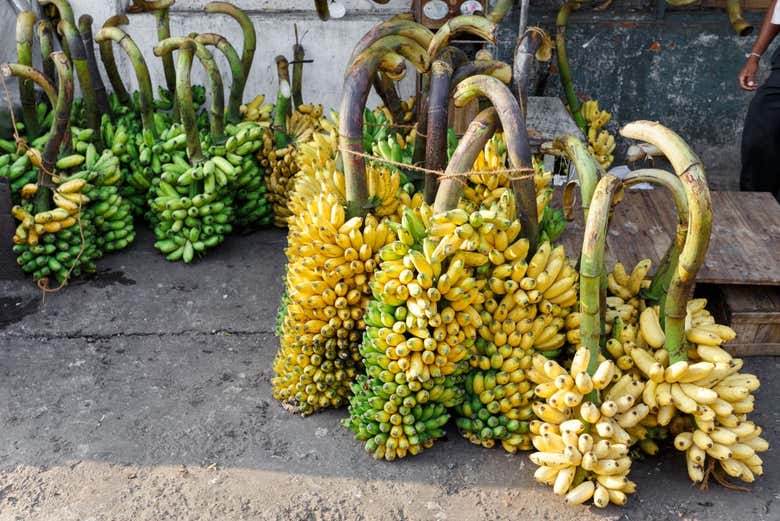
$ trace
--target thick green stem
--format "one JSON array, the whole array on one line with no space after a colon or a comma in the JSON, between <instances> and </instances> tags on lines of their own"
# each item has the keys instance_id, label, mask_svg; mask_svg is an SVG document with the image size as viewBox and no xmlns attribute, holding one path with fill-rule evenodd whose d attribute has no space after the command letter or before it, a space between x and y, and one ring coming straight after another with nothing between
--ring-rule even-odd
<instances>
[{"instance_id":1,"label":"thick green stem","mask_svg":"<svg viewBox=\"0 0 780 521\"><path fill-rule=\"evenodd\" d=\"M288 143L288 138L286 126L287 122L287 115L290 110L291 102L291 88L289 80L289 69L287 59L280 55L276 57L278 84L277 100L274 110L273 124L274 128L274 144L276 149L286 147Z\"/></svg>"},{"instance_id":2,"label":"thick green stem","mask_svg":"<svg viewBox=\"0 0 780 521\"><path fill-rule=\"evenodd\" d=\"M51 23L47 20L39 20L37 28L37 32L39 41L43 72L51 82L57 82L57 77L56 70L51 55L54 50L54 42Z\"/></svg>"},{"instance_id":3,"label":"thick green stem","mask_svg":"<svg viewBox=\"0 0 780 521\"><path fill-rule=\"evenodd\" d=\"M195 54L206 72L209 96L211 105L209 110L210 132L212 138L215 143L221 143L224 139L224 88L220 72L212 54L203 43L198 42L194 37L172 37L160 42L154 50L155 56L163 56L170 55L175 50L181 47L185 41L190 41L195 47Z\"/></svg>"},{"instance_id":4,"label":"thick green stem","mask_svg":"<svg viewBox=\"0 0 780 521\"><path fill-rule=\"evenodd\" d=\"M298 107L303 104L302 91L302 85L303 67L305 56L305 51L302 45L298 42L297 31L297 25L296 28L296 42L293 47L293 60L294 58L292 81L292 94L294 106Z\"/></svg>"},{"instance_id":5,"label":"thick green stem","mask_svg":"<svg viewBox=\"0 0 780 521\"><path fill-rule=\"evenodd\" d=\"M579 2L566 2L558 12L556 24L556 50L560 79L564 89L571 114L579 128L586 133L586 122L581 112L581 105L574 89L571 73L568 62L566 47L565 34L569 16L572 10L577 10L580 6Z\"/></svg>"},{"instance_id":6,"label":"thick green stem","mask_svg":"<svg viewBox=\"0 0 780 521\"><path fill-rule=\"evenodd\" d=\"M428 47L428 54L431 60L436 59L440 51L449 45L450 40L457 35L464 34L470 34L475 35L495 45L498 26L486 18L475 15L463 15L452 18L438 29L434 35Z\"/></svg>"},{"instance_id":7,"label":"thick green stem","mask_svg":"<svg viewBox=\"0 0 780 521\"><path fill-rule=\"evenodd\" d=\"M603 168L578 138L572 135L560 135L555 138L553 146L563 154L574 166L579 180L583 211L586 219L588 214L595 187L605 172ZM566 186L564 193L564 208L570 208L572 203L572 196L573 182Z\"/></svg>"},{"instance_id":8,"label":"thick green stem","mask_svg":"<svg viewBox=\"0 0 780 521\"><path fill-rule=\"evenodd\" d=\"M500 24L504 18L511 9L514 3L514 0L497 0L495 4L487 16L487 19L496 24Z\"/></svg>"},{"instance_id":9,"label":"thick green stem","mask_svg":"<svg viewBox=\"0 0 780 521\"><path fill-rule=\"evenodd\" d=\"M602 281L606 274L605 261L606 238L613 199L621 188L621 180L615 176L607 174L599 181L594 192L590 211L586 220L580 263L580 331L581 345L590 350L590 363L587 371L592 375L597 367L601 344L603 296Z\"/></svg>"},{"instance_id":10,"label":"thick green stem","mask_svg":"<svg viewBox=\"0 0 780 521\"><path fill-rule=\"evenodd\" d=\"M240 58L235 48L227 39L220 35L212 33L203 33L196 36L196 41L205 45L215 46L226 58L230 67L232 76L232 82L226 114L228 122L233 123L237 123L241 121L240 107L243 102L243 96L246 80L244 76Z\"/></svg>"},{"instance_id":11,"label":"thick green stem","mask_svg":"<svg viewBox=\"0 0 780 521\"><path fill-rule=\"evenodd\" d=\"M684 245L680 253L679 263L670 280L666 303L665 318L666 348L670 356L670 364L687 358L687 350L685 344L685 321L687 310L687 304L697 273L704 261L707 251L710 238L712 221L712 205L703 165L698 157L683 140L680 136L657 122L639 121L626 125L620 132L625 137L651 143L660 149L668 159L684 187L689 208L689 228Z\"/></svg>"},{"instance_id":12,"label":"thick green stem","mask_svg":"<svg viewBox=\"0 0 780 521\"><path fill-rule=\"evenodd\" d=\"M460 107L481 96L488 98L497 111L503 128L510 166L516 169L533 169L532 156L526 127L516 99L506 85L496 78L488 76L473 76L461 82L457 87L453 98L455 106ZM531 253L535 251L539 240L539 226L536 202L536 189L532 174L521 174L510 181L515 198L523 235L529 240Z\"/></svg>"},{"instance_id":13,"label":"thick green stem","mask_svg":"<svg viewBox=\"0 0 780 521\"><path fill-rule=\"evenodd\" d=\"M59 13L60 19L65 20L71 23L75 28L76 22L73 10L68 0L38 0L38 2L41 6L52 5L56 8Z\"/></svg>"},{"instance_id":14,"label":"thick green stem","mask_svg":"<svg viewBox=\"0 0 780 521\"><path fill-rule=\"evenodd\" d=\"M41 71L27 65L23 65L18 63L10 63L2 65L9 70L9 75L16 76L22 81L27 81L33 84L37 84L45 93L52 107L55 107L57 103L57 89L48 77Z\"/></svg>"},{"instance_id":15,"label":"thick green stem","mask_svg":"<svg viewBox=\"0 0 780 521\"><path fill-rule=\"evenodd\" d=\"M329 4L329 0L315 0L315 5L316 11L321 21L326 21L330 19Z\"/></svg>"},{"instance_id":16,"label":"thick green stem","mask_svg":"<svg viewBox=\"0 0 780 521\"><path fill-rule=\"evenodd\" d=\"M433 33L422 25L406 17L397 16L389 20L377 25L370 29L359 41L354 48L350 57L348 63L353 63L363 52L380 39L389 36L404 36L415 41L422 47L427 49L433 37ZM348 68L345 75L349 70Z\"/></svg>"},{"instance_id":17,"label":"thick green stem","mask_svg":"<svg viewBox=\"0 0 780 521\"><path fill-rule=\"evenodd\" d=\"M94 19L89 15L85 14L79 17L78 26L84 48L89 71L93 84L97 110L99 114L108 114L110 110L106 89L99 71L94 51L92 24Z\"/></svg>"},{"instance_id":18,"label":"thick green stem","mask_svg":"<svg viewBox=\"0 0 780 521\"><path fill-rule=\"evenodd\" d=\"M494 107L489 107L478 114L471 122L465 134L459 143L446 169L444 178L440 181L433 208L435 214L442 213L457 206L464 187L464 178L459 175L470 172L479 155L498 127L498 115Z\"/></svg>"},{"instance_id":19,"label":"thick green stem","mask_svg":"<svg viewBox=\"0 0 780 521\"><path fill-rule=\"evenodd\" d=\"M753 31L753 26L743 18L740 0L726 0L726 10L731 24L736 34L743 37L750 35Z\"/></svg>"},{"instance_id":20,"label":"thick green stem","mask_svg":"<svg viewBox=\"0 0 780 521\"><path fill-rule=\"evenodd\" d=\"M236 20L241 27L244 38L242 52L242 65L244 76L248 80L256 48L256 34L254 25L248 15L241 9L227 2L211 2L205 6L206 13L220 13L230 16Z\"/></svg>"},{"instance_id":21,"label":"thick green stem","mask_svg":"<svg viewBox=\"0 0 780 521\"><path fill-rule=\"evenodd\" d=\"M339 141L343 159L346 185L347 213L350 217L365 215L367 209L368 193L364 159L351 152L363 153L363 112L370 89L371 81L383 56L388 53L394 52L403 56L413 64L418 71L425 72L431 67L425 50L417 42L402 36L391 36L378 41L371 47L374 51L362 55L360 59L350 65L348 74L345 79L339 121Z\"/></svg>"},{"instance_id":22,"label":"thick green stem","mask_svg":"<svg viewBox=\"0 0 780 521\"><path fill-rule=\"evenodd\" d=\"M32 67L32 57L34 34L34 29L36 18L32 11L22 11L16 18L16 40L17 62L22 65ZM26 131L29 138L34 139L40 135L40 131L36 106L34 82L27 79L19 79L19 91Z\"/></svg>"},{"instance_id":23,"label":"thick green stem","mask_svg":"<svg viewBox=\"0 0 780 521\"><path fill-rule=\"evenodd\" d=\"M195 43L187 38L178 48L176 75L176 95L178 100L180 116L186 135L188 157L192 164L200 162L203 158L193 98L190 78L195 50Z\"/></svg>"},{"instance_id":24,"label":"thick green stem","mask_svg":"<svg viewBox=\"0 0 780 521\"><path fill-rule=\"evenodd\" d=\"M133 66L139 87L141 116L144 130L156 135L156 126L154 120L153 89L148 68L142 53L131 37L120 28L109 26L101 29L95 37L102 49L106 46L110 47L113 41L119 44L128 56Z\"/></svg>"},{"instance_id":25,"label":"thick green stem","mask_svg":"<svg viewBox=\"0 0 780 521\"><path fill-rule=\"evenodd\" d=\"M131 97L126 89L121 76L118 70L113 50L112 39L98 40L100 56L110 82L120 104L127 105L131 102ZM103 25L103 29L127 25L129 21L126 15L115 15L106 20Z\"/></svg>"},{"instance_id":26,"label":"thick green stem","mask_svg":"<svg viewBox=\"0 0 780 521\"><path fill-rule=\"evenodd\" d=\"M453 71L451 60L439 59L432 63L428 109L426 156L426 168L431 170L438 171L444 170L447 164L447 138L450 83ZM439 180L437 175L432 173L426 173L425 178L424 199L427 204L432 204L435 199Z\"/></svg>"},{"instance_id":27,"label":"thick green stem","mask_svg":"<svg viewBox=\"0 0 780 521\"><path fill-rule=\"evenodd\" d=\"M155 10L155 15L157 26L158 42L161 42L171 37L170 24L169 7L163 7ZM172 53L162 57L163 68L167 87L172 94L177 88L176 70Z\"/></svg>"},{"instance_id":28,"label":"thick green stem","mask_svg":"<svg viewBox=\"0 0 780 521\"><path fill-rule=\"evenodd\" d=\"M70 51L71 58L79 83L84 104L87 127L93 129L95 134L95 140L99 141L100 131L100 119L98 114L94 88L87 61L85 49L80 34L75 26L64 17L59 23L58 27L58 31L64 38Z\"/></svg>"}]
</instances>

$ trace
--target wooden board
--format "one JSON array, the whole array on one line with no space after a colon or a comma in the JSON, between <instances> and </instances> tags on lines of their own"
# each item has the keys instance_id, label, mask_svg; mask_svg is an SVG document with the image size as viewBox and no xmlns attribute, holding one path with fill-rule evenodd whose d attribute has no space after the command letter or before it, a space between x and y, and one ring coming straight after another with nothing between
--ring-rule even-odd
<instances>
[{"instance_id":1,"label":"wooden board","mask_svg":"<svg viewBox=\"0 0 780 521\"><path fill-rule=\"evenodd\" d=\"M539 97L529 96L528 101L527 127L532 147L536 148L545 142L551 141L560 134L572 134L585 141L585 138L567 110L560 98L554 97Z\"/></svg>"},{"instance_id":2,"label":"wooden board","mask_svg":"<svg viewBox=\"0 0 780 521\"><path fill-rule=\"evenodd\" d=\"M697 277L697 282L719 284L780 285L780 205L769 193L733 192L712 192L713 214L712 234L707 257ZM656 267L668 247L676 225L676 215L672 198L663 190L632 190L627 191L623 200L616 208L607 241L607 264L610 269L618 259L631 269L641 259L650 258ZM578 256L581 250L583 223L582 210L578 207L575 211L576 220L569 224L562 240L570 257ZM556 195L557 205L560 205L560 189Z\"/></svg>"}]
</instances>

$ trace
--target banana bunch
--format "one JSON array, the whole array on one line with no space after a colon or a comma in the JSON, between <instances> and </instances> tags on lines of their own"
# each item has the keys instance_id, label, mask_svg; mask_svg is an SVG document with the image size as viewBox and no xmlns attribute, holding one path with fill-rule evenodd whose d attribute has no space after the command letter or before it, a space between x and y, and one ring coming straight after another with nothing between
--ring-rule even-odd
<instances>
[{"instance_id":1,"label":"banana bunch","mask_svg":"<svg viewBox=\"0 0 780 521\"><path fill-rule=\"evenodd\" d=\"M371 291L369 283L380 259L380 249L396 237L388 225L370 214L364 218L345 219L344 206L333 193L321 193L305 201L305 211L296 211L290 221L287 250L288 266L285 283L287 300L282 318L280 341L281 346L274 363L273 393L278 400L304 415L329 407L340 407L350 396L350 386L360 366L359 348L365 328L364 315Z\"/></svg>"},{"instance_id":2,"label":"banana bunch","mask_svg":"<svg viewBox=\"0 0 780 521\"><path fill-rule=\"evenodd\" d=\"M416 117L416 100L415 96L412 96L406 100L401 100L401 107L404 114L402 124L411 125L413 124ZM379 118L383 118L383 120L389 123L392 122L392 116L389 109L384 104L380 104L377 108L371 111L373 116L379 121Z\"/></svg>"},{"instance_id":3,"label":"banana bunch","mask_svg":"<svg viewBox=\"0 0 780 521\"><path fill-rule=\"evenodd\" d=\"M16 141L0 139L0 152L4 152L0 157L0 177L7 177L10 183L13 204L18 204L22 198L21 191L25 185L36 182L38 175L40 154L38 150L43 150L51 134L48 132L29 143L31 151L17 150Z\"/></svg>"},{"instance_id":4,"label":"banana bunch","mask_svg":"<svg viewBox=\"0 0 780 521\"><path fill-rule=\"evenodd\" d=\"M490 207L475 213L469 223L442 232L457 235L479 245L477 251L486 256L484 265L477 269L476 280L486 282L483 292L484 302L476 306L482 323L470 363L472 369L466 380L467 399L458 409L458 427L471 442L490 448L499 440L506 451L513 452L530 448L528 421L534 416L530 404L534 392L524 373L530 368L532 356L537 350L554 357L565 342L564 323L577 299L577 272L569 263L562 246L553 248L548 242L543 243L535 254L528 259L528 240L519 238L520 224L515 215L514 200L509 189L503 189L503 194Z\"/></svg>"},{"instance_id":5,"label":"banana bunch","mask_svg":"<svg viewBox=\"0 0 780 521\"><path fill-rule=\"evenodd\" d=\"M377 109L373 111L366 108L364 111L363 140L364 150L373 150L373 145L378 142L387 140L393 134L392 121L389 111Z\"/></svg>"},{"instance_id":6,"label":"banana bunch","mask_svg":"<svg viewBox=\"0 0 780 521\"><path fill-rule=\"evenodd\" d=\"M338 134L337 129L338 115L335 111L331 111L328 118L323 117L320 122L321 129L313 133L310 139L299 144L295 159L297 168L300 173L297 179L295 191L298 191L297 185L302 182L304 186L308 184L326 183L328 193L332 193L344 199L345 190L343 174L337 171L336 161L338 150ZM336 172L336 176L324 175L319 175L323 172ZM290 208L293 212L293 197L291 194Z\"/></svg>"},{"instance_id":7,"label":"banana bunch","mask_svg":"<svg viewBox=\"0 0 780 521\"><path fill-rule=\"evenodd\" d=\"M589 100L582 103L581 110L587 125L587 134L589 145L589 150L596 158L603 168L607 168L611 165L614 159L613 152L615 148L615 140L613 135L606 130L602 130L605 125L610 121L612 116L607 110L599 110L598 101L594 100Z\"/></svg>"},{"instance_id":8,"label":"banana bunch","mask_svg":"<svg viewBox=\"0 0 780 521\"><path fill-rule=\"evenodd\" d=\"M758 378L751 374L740 373L743 363L741 359L734 359L721 345L737 336L729 326L717 324L706 308L706 299L695 299L688 302L686 322L686 337L691 346L688 352L688 359L670 365L664 358L651 356L654 349L663 350L665 336L654 308L646 307L639 319L639 343L646 343L650 353L638 347L631 350L631 356L645 361L635 364L643 378L648 379L642 398L647 407L657 415L658 424L664 425L676 419L685 419L672 424L678 432L674 441L675 449L685 452L689 476L693 482L704 481L707 456L717 461L728 475L750 483L763 473L762 461L758 453L768 449L768 442L760 437L761 429L746 417L753 410L755 399L752 394L761 386Z\"/></svg>"},{"instance_id":9,"label":"banana bunch","mask_svg":"<svg viewBox=\"0 0 780 521\"><path fill-rule=\"evenodd\" d=\"M230 186L234 191L235 195L234 200L236 224L242 227L249 227L255 225L265 225L270 223L273 217L272 209L265 195L267 191L264 179L265 175L255 154L264 147L263 135L267 133L267 129L256 123L245 121L236 125L228 125L225 130L228 137L225 147L227 153L233 154L243 157L241 164L236 167L236 174Z\"/></svg>"},{"instance_id":10,"label":"banana bunch","mask_svg":"<svg viewBox=\"0 0 780 521\"><path fill-rule=\"evenodd\" d=\"M556 362L535 354L527 376L536 384L535 394L544 401L533 402L533 411L539 419L530 423L534 447L539 451L530 455L531 462L539 466L534 475L537 481L552 486L555 494L563 496L568 504L580 504L592 499L595 506L605 508L610 502L621 506L627 502L627 494L635 492L636 484L628 479L632 461L629 455L631 436L628 431L649 413L647 406L637 402L642 388L636 381L622 379L612 385L615 367L611 360L601 360L592 376L587 371L591 353L584 347L577 350L568 371ZM602 404L594 403L590 397L592 392L601 392Z\"/></svg>"},{"instance_id":11,"label":"banana bunch","mask_svg":"<svg viewBox=\"0 0 780 521\"><path fill-rule=\"evenodd\" d=\"M54 233L75 225L80 216L81 209L89 202L89 198L81 192L87 183L81 179L61 184L53 193L53 198L56 208L52 210L41 211L33 214L28 209L18 205L12 208L12 215L21 222L17 228L13 239L14 245L27 244L31 246L37 245L41 236L47 233ZM24 198L29 199L36 195L38 191L38 184L28 184L23 187L22 193Z\"/></svg>"},{"instance_id":12,"label":"banana bunch","mask_svg":"<svg viewBox=\"0 0 780 521\"><path fill-rule=\"evenodd\" d=\"M457 406L463 399L463 376L482 320L474 306L483 300L481 290L485 283L474 278L475 267L485 262L485 256L477 252L459 250L459 245L450 241L450 235L440 235L435 231L467 223L470 215L459 209L433 216L430 207L423 205L416 211L405 208L401 223L393 227L399 239L382 248L379 255L383 261L370 284L375 299L369 306L366 315L366 332L361 349L367 376L354 383L349 418L344 423L377 459L391 460L417 454L445 434L441 428L449 418L448 408Z\"/></svg>"},{"instance_id":13,"label":"banana bunch","mask_svg":"<svg viewBox=\"0 0 780 521\"><path fill-rule=\"evenodd\" d=\"M264 104L265 99L265 95L259 95L248 104L242 104L240 107L240 112L243 120L257 123L267 127L270 126L273 116L273 105L269 104Z\"/></svg>"},{"instance_id":14,"label":"banana bunch","mask_svg":"<svg viewBox=\"0 0 780 521\"><path fill-rule=\"evenodd\" d=\"M496 201L510 184L510 176L504 172L497 174L473 174L468 177L469 183L464 189L460 205L467 210L477 208L481 205L489 205ZM490 172L507 169L507 152L502 133L496 133L488 142L475 161L472 171L483 172ZM537 214L541 223L544 216L544 212L552 197L553 190L551 185L553 177L552 173L544 171L543 164L538 158L534 158L534 164L535 172L534 179L537 195Z\"/></svg>"}]
</instances>

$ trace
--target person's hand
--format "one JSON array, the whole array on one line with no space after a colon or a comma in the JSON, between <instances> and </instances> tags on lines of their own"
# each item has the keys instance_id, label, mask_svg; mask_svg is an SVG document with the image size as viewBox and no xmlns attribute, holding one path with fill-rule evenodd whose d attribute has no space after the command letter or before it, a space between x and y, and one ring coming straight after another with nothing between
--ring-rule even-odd
<instances>
[{"instance_id":1,"label":"person's hand","mask_svg":"<svg viewBox=\"0 0 780 521\"><path fill-rule=\"evenodd\" d=\"M742 89L750 91L756 90L758 86L755 80L755 76L758 68L758 60L756 56L751 56L742 69L739 75L739 82Z\"/></svg>"}]
</instances>

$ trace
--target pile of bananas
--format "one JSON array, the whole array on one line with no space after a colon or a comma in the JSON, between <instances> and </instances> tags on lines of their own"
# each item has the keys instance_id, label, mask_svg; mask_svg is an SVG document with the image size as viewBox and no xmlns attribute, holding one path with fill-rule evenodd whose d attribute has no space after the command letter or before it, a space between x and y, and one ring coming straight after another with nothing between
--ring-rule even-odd
<instances>
[{"instance_id":1,"label":"pile of bananas","mask_svg":"<svg viewBox=\"0 0 780 521\"><path fill-rule=\"evenodd\" d=\"M37 180L39 165L33 163L40 156L35 152L28 152L17 149L17 144L11 140L0 139L0 151L4 152L0 157L0 177L7 177L10 183L12 200L16 204L20 203L22 187L28 184L33 183ZM48 132L33 140L28 146L33 150L42 150L46 143L49 139L50 133Z\"/></svg>"},{"instance_id":2,"label":"pile of bananas","mask_svg":"<svg viewBox=\"0 0 780 521\"><path fill-rule=\"evenodd\" d=\"M499 440L508 452L530 449L528 422L534 417L530 404L534 391L524 373L530 368L532 355L538 350L551 357L558 355L566 340L563 331L566 318L577 301L577 272L569 263L562 246L554 247L545 241L527 261L529 245L528 240L519 238L520 222L516 219L513 197L509 189L501 188L498 201L473 214L474 218L468 223L443 232L460 236L479 245L478 251L487 256L486 262L477 269L476 280L486 282L483 291L484 303L475 306L482 323L470 363L472 368L466 380L467 399L458 409L458 427L471 442L490 448Z\"/></svg>"},{"instance_id":3,"label":"pile of bananas","mask_svg":"<svg viewBox=\"0 0 780 521\"><path fill-rule=\"evenodd\" d=\"M295 184L295 176L297 172L296 157L298 153L298 145L311 139L313 134L319 130L323 112L322 105L301 105L287 117L285 128L275 131L285 133L284 146L280 146L272 133L264 133L264 145L262 151L258 152L258 158L267 175L268 198L273 205L274 217L274 224L279 227L286 227L288 219L292 214L289 208L289 198Z\"/></svg>"},{"instance_id":4,"label":"pile of bananas","mask_svg":"<svg viewBox=\"0 0 780 521\"><path fill-rule=\"evenodd\" d=\"M350 386L360 366L359 348L365 327L364 316L370 293L369 282L378 263L380 249L395 237L388 225L371 215L346 220L343 206L336 195L321 191L303 201L298 198L300 204L305 205L306 212L296 212L291 219L287 251L286 297L283 301L285 312L282 317L280 341L281 347L274 362L273 392L277 399L304 415L329 407L338 407L347 402L350 392Z\"/></svg>"},{"instance_id":5,"label":"pile of bananas","mask_svg":"<svg viewBox=\"0 0 780 521\"><path fill-rule=\"evenodd\" d=\"M240 112L244 121L254 122L266 126L270 126L273 115L273 105L269 104L264 104L265 96L261 94L255 97L252 101L247 104L242 104L240 108Z\"/></svg>"},{"instance_id":6,"label":"pile of bananas","mask_svg":"<svg viewBox=\"0 0 780 521\"><path fill-rule=\"evenodd\" d=\"M534 393L543 400L534 402L533 411L539 419L531 422L532 442L538 451L530 455L531 461L539 466L534 475L537 481L552 486L555 494L564 496L568 504L580 504L592 498L595 506L602 508L611 503L622 505L627 502L627 494L635 492L636 485L628 479L632 461L629 455L631 436L627 431L649 414L648 408L642 403L637 404L642 389L637 382L623 377L613 384L616 368L611 360L601 360L592 376L588 372L590 353L584 346L576 351L568 371L556 362L541 355L535 355L527 375L536 385ZM593 391L600 391L603 399L600 405L591 398ZM585 421L591 426L588 430Z\"/></svg>"},{"instance_id":7,"label":"pile of bananas","mask_svg":"<svg viewBox=\"0 0 780 521\"><path fill-rule=\"evenodd\" d=\"M245 228L256 225L265 225L270 223L273 217L273 212L268 201L265 196L267 190L264 180L264 172L256 158L256 153L264 147L263 135L268 133L264 127L256 123L246 121L235 125L228 125L225 130L228 137L225 147L227 153L243 157L240 165L235 166L236 174L231 186L235 193L234 199L236 224Z\"/></svg>"},{"instance_id":8,"label":"pile of bananas","mask_svg":"<svg viewBox=\"0 0 780 521\"><path fill-rule=\"evenodd\" d=\"M613 135L603 128L611 119L611 115L607 110L599 110L598 101L594 100L589 100L582 103L581 110L587 125L587 135L589 146L589 150L595 157L602 167L609 168L614 160L613 152L615 148L615 140Z\"/></svg>"},{"instance_id":9,"label":"pile of bananas","mask_svg":"<svg viewBox=\"0 0 780 521\"><path fill-rule=\"evenodd\" d=\"M457 406L464 398L463 379L481 320L475 306L485 301L481 291L486 282L474 278L475 269L486 262L486 256L452 239L456 235L443 235L439 231L468 223L471 215L461 210L453 210L434 216L429 206L423 205L418 212L408 209L404 211L401 224L395 227L399 239L382 248L380 255L383 261L371 284L375 301L370 305L366 320L367 327L361 351L367 374L354 384L349 417L344 423L377 459L391 460L417 454L444 434L442 428L449 418L448 408Z\"/></svg>"}]
</instances>

